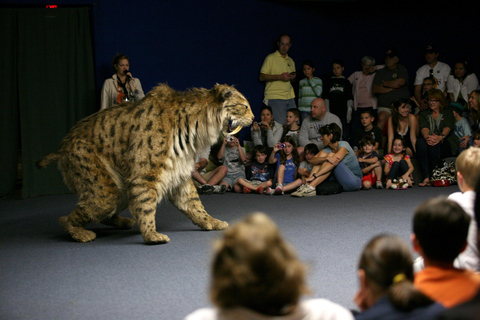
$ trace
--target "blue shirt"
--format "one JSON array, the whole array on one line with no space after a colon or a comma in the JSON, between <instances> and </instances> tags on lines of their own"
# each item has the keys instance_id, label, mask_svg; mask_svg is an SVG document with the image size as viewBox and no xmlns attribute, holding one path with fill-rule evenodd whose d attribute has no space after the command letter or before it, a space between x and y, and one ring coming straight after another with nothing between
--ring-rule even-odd
<instances>
[{"instance_id":1,"label":"blue shirt","mask_svg":"<svg viewBox=\"0 0 480 320\"><path fill-rule=\"evenodd\" d=\"M353 150L347 141L339 141L338 144L338 150L342 147L346 148L348 152L342 161L343 161L353 174L361 179L363 178L363 174L360 168L358 160ZM325 147L323 150L328 153L331 153L332 151L330 147Z\"/></svg>"}]
</instances>

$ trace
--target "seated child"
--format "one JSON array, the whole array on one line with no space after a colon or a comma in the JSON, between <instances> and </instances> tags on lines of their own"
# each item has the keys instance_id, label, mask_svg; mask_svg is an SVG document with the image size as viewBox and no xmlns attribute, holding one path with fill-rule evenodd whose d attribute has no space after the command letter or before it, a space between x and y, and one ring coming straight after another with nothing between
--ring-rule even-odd
<instances>
[{"instance_id":1,"label":"seated child","mask_svg":"<svg viewBox=\"0 0 480 320\"><path fill-rule=\"evenodd\" d=\"M471 219L459 205L453 201L440 197L428 200L421 204L415 211L413 219L413 233L411 237L414 250L423 258L425 266L423 270L416 273L414 281L416 288L435 301L441 303L447 309L472 299L480 288L480 274L476 274L469 270L454 268L454 259L466 248L468 231Z\"/></svg>"},{"instance_id":2,"label":"seated child","mask_svg":"<svg viewBox=\"0 0 480 320\"><path fill-rule=\"evenodd\" d=\"M242 192L242 186L238 183L238 179L241 178L245 179L246 178L244 165L247 161L244 150L241 146L237 137L233 137L225 137L217 155L217 157L221 163L227 167L227 172L220 185L226 185L227 190L231 191L233 189L236 193Z\"/></svg>"},{"instance_id":3,"label":"seated child","mask_svg":"<svg viewBox=\"0 0 480 320\"><path fill-rule=\"evenodd\" d=\"M287 135L279 144L275 145L269 159L269 164L277 164L276 173L276 178L277 182L275 190L269 187L267 189L264 193L270 195L274 194L278 195L282 195L286 192L290 192L296 189L302 184L302 180L296 177L298 173L297 169L299 164L299 156L296 148L296 144L293 138Z\"/></svg>"},{"instance_id":4,"label":"seated child","mask_svg":"<svg viewBox=\"0 0 480 320\"><path fill-rule=\"evenodd\" d=\"M459 154L473 144L470 139L472 135L471 128L469 123L467 119L462 116L463 112L463 107L458 102L453 102L448 105L452 108L454 117L456 122L455 127L454 133L459 139L459 143L458 152Z\"/></svg>"},{"instance_id":5,"label":"seated child","mask_svg":"<svg viewBox=\"0 0 480 320\"><path fill-rule=\"evenodd\" d=\"M253 191L259 194L263 194L264 190L272 185L273 172L272 167L266 160L267 158L267 153L266 148L262 145L258 145L254 147L253 152L254 156L254 160L251 164L250 169L251 175L248 180L246 179L240 178L236 181L243 187L243 193L249 193Z\"/></svg>"},{"instance_id":6,"label":"seated child","mask_svg":"<svg viewBox=\"0 0 480 320\"><path fill-rule=\"evenodd\" d=\"M385 156L384 158L385 160L384 173L387 178L386 187L388 189L404 188L408 187L412 187L413 183L410 176L413 172L414 168L410 158L406 153L406 146L405 142L403 138L398 137L393 140L392 147L392 153ZM393 179L402 180L404 181L399 185L393 183Z\"/></svg>"},{"instance_id":7,"label":"seated child","mask_svg":"<svg viewBox=\"0 0 480 320\"><path fill-rule=\"evenodd\" d=\"M357 158L361 169L363 174L362 183L362 187L367 190L371 188L375 181L376 189L382 189L383 187L381 180L382 170L381 164L378 153L373 149L375 142L371 137L365 136L360 142L360 147L361 152Z\"/></svg>"},{"instance_id":8,"label":"seated child","mask_svg":"<svg viewBox=\"0 0 480 320\"><path fill-rule=\"evenodd\" d=\"M310 161L315 155L319 153L319 150L317 145L312 143L311 144L307 144L304 149L305 157L306 160L302 161L299 166L298 170L298 174L299 174L302 180L302 185L306 184L306 180L310 175L311 171L314 165L310 163Z\"/></svg>"},{"instance_id":9,"label":"seated child","mask_svg":"<svg viewBox=\"0 0 480 320\"><path fill-rule=\"evenodd\" d=\"M198 193L201 194L224 193L226 190L226 186L220 184L227 172L227 167L221 165L210 168L208 171L210 165L209 156L211 148L207 146L207 148L199 152L196 157L195 162L194 170L192 173L192 179Z\"/></svg>"},{"instance_id":10,"label":"seated child","mask_svg":"<svg viewBox=\"0 0 480 320\"><path fill-rule=\"evenodd\" d=\"M295 142L297 146L297 151L300 157L300 161L304 161L304 147L299 145L299 136L300 126L298 123L300 116L300 112L297 108L292 108L287 111L286 124L283 129L283 133L282 140L287 136L293 137Z\"/></svg>"},{"instance_id":11,"label":"seated child","mask_svg":"<svg viewBox=\"0 0 480 320\"><path fill-rule=\"evenodd\" d=\"M451 194L448 199L452 200L459 204L472 219L470 223L467 240L467 248L456 258L454 265L459 268L471 270L475 272L480 272L480 260L478 254L477 237L478 227L474 217L474 209L476 196L475 187L480 180L480 149L471 147L464 151L457 157L455 165L456 166L458 186L461 192L456 192Z\"/></svg>"},{"instance_id":12,"label":"seated child","mask_svg":"<svg viewBox=\"0 0 480 320\"><path fill-rule=\"evenodd\" d=\"M472 136L472 142L473 140L472 145L475 147L480 147L480 129L479 131L475 131Z\"/></svg>"},{"instance_id":13,"label":"seated child","mask_svg":"<svg viewBox=\"0 0 480 320\"><path fill-rule=\"evenodd\" d=\"M369 110L366 110L360 113L362 127L357 130L354 134L354 139L353 146L356 151L355 151L357 158L360 152L359 147L359 143L365 136L369 136L375 141L373 150L377 152L381 157L383 155L382 144L383 135L382 134L382 130L376 126L373 125L375 119L373 115L373 112Z\"/></svg>"}]
</instances>

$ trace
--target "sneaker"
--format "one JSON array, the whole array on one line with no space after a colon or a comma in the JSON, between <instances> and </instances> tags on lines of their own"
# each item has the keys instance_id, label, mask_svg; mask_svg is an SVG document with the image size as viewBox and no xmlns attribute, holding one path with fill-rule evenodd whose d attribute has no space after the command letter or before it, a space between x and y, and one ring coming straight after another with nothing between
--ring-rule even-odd
<instances>
[{"instance_id":1,"label":"sneaker","mask_svg":"<svg viewBox=\"0 0 480 320\"><path fill-rule=\"evenodd\" d=\"M201 186L201 194L211 195L213 193L214 189L214 187L208 184L204 184L206 185Z\"/></svg>"},{"instance_id":2,"label":"sneaker","mask_svg":"<svg viewBox=\"0 0 480 320\"><path fill-rule=\"evenodd\" d=\"M264 190L263 187L259 187L256 189L256 193L261 194L263 194Z\"/></svg>"},{"instance_id":3,"label":"sneaker","mask_svg":"<svg viewBox=\"0 0 480 320\"><path fill-rule=\"evenodd\" d=\"M273 195L275 191L275 190L269 187L268 186L264 193L267 195Z\"/></svg>"},{"instance_id":4,"label":"sneaker","mask_svg":"<svg viewBox=\"0 0 480 320\"><path fill-rule=\"evenodd\" d=\"M383 185L381 181L376 181L376 189L383 189Z\"/></svg>"},{"instance_id":5,"label":"sneaker","mask_svg":"<svg viewBox=\"0 0 480 320\"><path fill-rule=\"evenodd\" d=\"M304 185L306 186L302 189L303 197L307 197L316 196L316 188L313 187L309 185Z\"/></svg>"},{"instance_id":6,"label":"sneaker","mask_svg":"<svg viewBox=\"0 0 480 320\"><path fill-rule=\"evenodd\" d=\"M291 192L291 196L296 197L301 197L302 195L302 190L305 188L306 184L303 184L299 187L298 187L296 191L292 193Z\"/></svg>"},{"instance_id":7,"label":"sneaker","mask_svg":"<svg viewBox=\"0 0 480 320\"><path fill-rule=\"evenodd\" d=\"M246 194L250 193L252 191L246 187L243 187L243 193Z\"/></svg>"},{"instance_id":8,"label":"sneaker","mask_svg":"<svg viewBox=\"0 0 480 320\"><path fill-rule=\"evenodd\" d=\"M217 194L221 194L225 193L225 192L227 188L225 185L217 185L213 186L214 190L213 188L213 193Z\"/></svg>"},{"instance_id":9,"label":"sneaker","mask_svg":"<svg viewBox=\"0 0 480 320\"><path fill-rule=\"evenodd\" d=\"M278 182L274 191L274 194L277 195L283 195L284 193L283 189L283 185L279 183Z\"/></svg>"}]
</instances>

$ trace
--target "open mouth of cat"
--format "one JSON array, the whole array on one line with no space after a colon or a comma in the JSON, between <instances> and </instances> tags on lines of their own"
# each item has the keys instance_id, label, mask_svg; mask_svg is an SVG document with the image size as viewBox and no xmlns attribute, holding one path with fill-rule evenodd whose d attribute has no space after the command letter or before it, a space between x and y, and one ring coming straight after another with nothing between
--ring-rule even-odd
<instances>
[{"instance_id":1,"label":"open mouth of cat","mask_svg":"<svg viewBox=\"0 0 480 320\"><path fill-rule=\"evenodd\" d=\"M235 121L230 121L227 126L225 131L223 132L224 136L233 136L239 132L243 127L244 126L240 125L238 121L234 120Z\"/></svg>"}]
</instances>

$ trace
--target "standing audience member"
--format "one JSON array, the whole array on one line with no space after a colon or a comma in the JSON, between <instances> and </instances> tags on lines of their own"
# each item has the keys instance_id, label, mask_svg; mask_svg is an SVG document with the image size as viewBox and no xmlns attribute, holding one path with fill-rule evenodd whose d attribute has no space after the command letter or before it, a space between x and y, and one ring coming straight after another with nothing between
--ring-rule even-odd
<instances>
[{"instance_id":1,"label":"standing audience member","mask_svg":"<svg viewBox=\"0 0 480 320\"><path fill-rule=\"evenodd\" d=\"M441 197L428 200L421 204L415 211L413 219L413 228L412 241L414 249L424 260L425 268L415 274L414 285L422 292L433 300L438 302L447 308L456 306L473 298L480 288L480 275L468 270L454 268L454 261L467 245L467 237L471 218L465 212L456 202Z\"/></svg>"},{"instance_id":2,"label":"standing audience member","mask_svg":"<svg viewBox=\"0 0 480 320\"><path fill-rule=\"evenodd\" d=\"M298 187L302 184L302 180L298 178L298 167L300 163L300 159L297 151L297 147L293 138L288 136L282 140L282 142L274 146L273 150L269 158L269 164L277 164L276 171L276 189L267 188L265 193L269 195L275 194L276 195L282 195L286 192L290 192Z\"/></svg>"},{"instance_id":3,"label":"standing audience member","mask_svg":"<svg viewBox=\"0 0 480 320\"><path fill-rule=\"evenodd\" d=\"M314 157L310 161L314 166L308 179L306 179L307 184L303 185L291 195L295 197L308 197L316 195L316 187L326 180L332 175L337 182L341 185L344 191L355 191L361 189L363 175L356 156L350 145L345 141L340 141L341 137L341 128L335 123L331 123L319 129L324 148Z\"/></svg>"},{"instance_id":4,"label":"standing audience member","mask_svg":"<svg viewBox=\"0 0 480 320\"><path fill-rule=\"evenodd\" d=\"M462 60L458 60L460 61L455 62L453 72L448 79L448 87L447 91L449 95L450 101L460 103L464 108L468 107L468 100L469 96L474 90L478 90L480 88L477 76L473 73L471 71L467 62Z\"/></svg>"},{"instance_id":5,"label":"standing audience member","mask_svg":"<svg viewBox=\"0 0 480 320\"><path fill-rule=\"evenodd\" d=\"M145 96L139 79L133 77L130 71L129 59L126 55L118 53L113 59L112 62L113 67L116 73L104 82L101 93L101 109L104 109L113 105L120 104L127 101L135 102L140 100Z\"/></svg>"},{"instance_id":6,"label":"standing audience member","mask_svg":"<svg viewBox=\"0 0 480 320\"><path fill-rule=\"evenodd\" d=\"M298 109L300 112L300 117L302 121L310 115L311 102L317 98L321 98L323 90L323 83L321 79L314 76L315 66L314 62L310 60L305 60L303 63L303 71L305 78L299 81L299 86Z\"/></svg>"},{"instance_id":7,"label":"standing audience member","mask_svg":"<svg viewBox=\"0 0 480 320\"><path fill-rule=\"evenodd\" d=\"M331 123L336 123L342 131L342 125L340 119L335 115L327 111L326 108L325 102L322 98L318 98L313 100L311 106L311 115L302 122L299 134L299 142L301 146L305 146L310 143L316 144L319 149L323 149L323 143L321 137L319 133L319 129L324 126Z\"/></svg>"},{"instance_id":8,"label":"standing audience member","mask_svg":"<svg viewBox=\"0 0 480 320\"><path fill-rule=\"evenodd\" d=\"M414 274L413 275L412 257L409 247L401 238L393 235L379 235L372 238L361 253L358 266L359 289L354 299L361 312L355 315L355 320L400 320L409 319L426 320L435 319L444 309L440 304L436 303L416 289L413 284Z\"/></svg>"},{"instance_id":9,"label":"standing audience member","mask_svg":"<svg viewBox=\"0 0 480 320\"><path fill-rule=\"evenodd\" d=\"M396 179L401 179L405 182L399 188L412 187L413 183L411 178L414 168L409 155L406 152L406 148L405 141L402 137L398 137L393 140L391 150L393 151L384 157L385 161L384 172L387 180L386 185L386 189L395 189L400 186L392 183Z\"/></svg>"},{"instance_id":10,"label":"standing audience member","mask_svg":"<svg viewBox=\"0 0 480 320\"><path fill-rule=\"evenodd\" d=\"M388 119L388 123L387 127L388 133L387 152L390 153L392 152L391 148L393 144L393 140L398 137L400 137L404 139L407 149L407 154L411 157L415 154L417 137L419 133L419 127L417 117L411 113L411 106L410 99L402 99L395 100L392 107L392 116Z\"/></svg>"},{"instance_id":11,"label":"standing audience member","mask_svg":"<svg viewBox=\"0 0 480 320\"><path fill-rule=\"evenodd\" d=\"M376 189L382 189L383 187L381 180L382 176L382 168L380 159L378 153L374 150L374 146L375 142L372 138L367 136L363 138L360 142L361 151L358 157L358 161L363 174L362 183L363 189L369 190L375 183Z\"/></svg>"},{"instance_id":12,"label":"standing audience member","mask_svg":"<svg viewBox=\"0 0 480 320\"><path fill-rule=\"evenodd\" d=\"M468 100L469 104L469 123L470 121L472 131L476 131L480 130L480 90L474 90L470 95Z\"/></svg>"},{"instance_id":13,"label":"standing audience member","mask_svg":"<svg viewBox=\"0 0 480 320\"><path fill-rule=\"evenodd\" d=\"M461 206L470 217L471 220L468 232L467 243L467 247L463 252L459 254L454 264L457 268L470 270L476 272L480 272L480 263L477 239L478 227L477 222L474 217L476 193L474 188L480 181L480 149L471 147L466 150L459 155L456 160L457 181L460 192L456 192L451 194L447 199L454 201Z\"/></svg>"},{"instance_id":14,"label":"standing audience member","mask_svg":"<svg viewBox=\"0 0 480 320\"><path fill-rule=\"evenodd\" d=\"M358 128L354 135L354 150L359 147L359 143L364 137L369 136L373 138L375 142L374 146L374 150L378 152L380 156L383 155L383 148L382 143L383 139L382 130L376 126L374 126L374 121L375 119L373 115L372 111L368 109L361 111L361 116L360 118L362 126ZM359 151L356 151L357 156Z\"/></svg>"},{"instance_id":15,"label":"standing audience member","mask_svg":"<svg viewBox=\"0 0 480 320\"><path fill-rule=\"evenodd\" d=\"M438 89L443 92L446 92L447 86L447 80L450 74L451 70L450 66L448 64L438 61L439 51L434 45L428 44L424 50L426 64L421 67L417 70L414 85L414 95L415 99L419 105L420 111L427 110L428 108L428 102L422 98L422 86L425 90L424 79L428 77L432 79L433 83L433 88Z\"/></svg>"},{"instance_id":16,"label":"standing audience member","mask_svg":"<svg viewBox=\"0 0 480 320\"><path fill-rule=\"evenodd\" d=\"M211 273L210 298L215 308L202 308L188 315L184 320L238 320L245 319L266 320L270 319L301 320L354 320L351 312L339 305L324 299L317 299L301 300L302 296L309 293L309 289L306 283L306 267L298 258L293 248L283 237L275 223L266 215L262 213L253 213L226 230L221 239L216 241Z\"/></svg>"},{"instance_id":17,"label":"standing audience member","mask_svg":"<svg viewBox=\"0 0 480 320\"><path fill-rule=\"evenodd\" d=\"M376 71L384 67L385 65L375 66L375 59L369 56L364 56L361 61L362 71L356 71L347 79L352 83L353 103L353 108L351 124L351 131L353 135L361 125L360 116L365 111L371 111L373 117L377 118L377 99L375 95L373 95L373 81ZM358 140L356 144L358 147Z\"/></svg>"},{"instance_id":18,"label":"standing audience member","mask_svg":"<svg viewBox=\"0 0 480 320\"><path fill-rule=\"evenodd\" d=\"M294 90L291 81L295 80L296 74L295 63L287 54L291 46L291 37L287 34L282 34L277 41L278 50L268 55L264 61L260 71L259 79L261 82L265 82L264 101L265 104L271 107L275 115L283 122L286 118L286 111L291 108L296 108Z\"/></svg>"},{"instance_id":19,"label":"standing audience member","mask_svg":"<svg viewBox=\"0 0 480 320\"><path fill-rule=\"evenodd\" d=\"M273 116L273 112L271 107L267 106L263 106L261 110L261 122L254 122L251 128L251 135L253 142L254 146L258 145L262 145L266 147L268 152L280 141L283 134L283 128L282 124L276 121Z\"/></svg>"},{"instance_id":20,"label":"standing audience member","mask_svg":"<svg viewBox=\"0 0 480 320\"><path fill-rule=\"evenodd\" d=\"M349 80L343 76L344 66L343 61L337 59L332 62L332 70L333 76L326 81L324 98L326 105L328 111L337 116L338 116L342 124L342 139L349 142L351 133L350 128L351 116L353 109L353 103L352 86Z\"/></svg>"},{"instance_id":21,"label":"standing audience member","mask_svg":"<svg viewBox=\"0 0 480 320\"><path fill-rule=\"evenodd\" d=\"M259 194L263 194L264 190L272 185L273 173L272 166L266 161L268 156L267 152L265 147L261 145L256 145L253 150L253 160L249 168L250 174L246 179L240 178L236 181L243 187L243 193L255 192Z\"/></svg>"},{"instance_id":22,"label":"standing audience member","mask_svg":"<svg viewBox=\"0 0 480 320\"><path fill-rule=\"evenodd\" d=\"M461 104L457 102L451 102L449 105L452 109L455 120L455 127L454 132L456 136L457 136L459 140L458 153L460 153L467 148L472 145L471 137L472 133L470 125L467 119L463 117L464 110Z\"/></svg>"},{"instance_id":23,"label":"standing audience member","mask_svg":"<svg viewBox=\"0 0 480 320\"><path fill-rule=\"evenodd\" d=\"M242 186L238 183L238 179L241 178L246 179L244 164L245 165L247 161L244 148L240 144L238 138L230 136L231 137L225 137L218 153L217 157L220 163L227 167L227 172L220 185L225 186L228 191L233 190L238 193L243 191Z\"/></svg>"},{"instance_id":24,"label":"standing audience member","mask_svg":"<svg viewBox=\"0 0 480 320\"><path fill-rule=\"evenodd\" d=\"M430 176L432 172L442 159L456 154L458 150L458 138L453 132L455 125L455 121L452 110L447 107L444 93L437 89L433 89L429 94L429 109L419 113L419 122L420 134L418 137L416 146L417 156L420 162L421 167L424 180L419 186L431 186Z\"/></svg>"},{"instance_id":25,"label":"standing audience member","mask_svg":"<svg viewBox=\"0 0 480 320\"><path fill-rule=\"evenodd\" d=\"M393 49L391 49L385 52L385 68L377 71L373 83L373 93L378 97L377 122L377 126L383 130L386 122L391 112L391 106L394 101L400 98L410 98L410 94L408 89L409 79L407 70L404 66L399 64L399 59L397 51Z\"/></svg>"}]
</instances>

